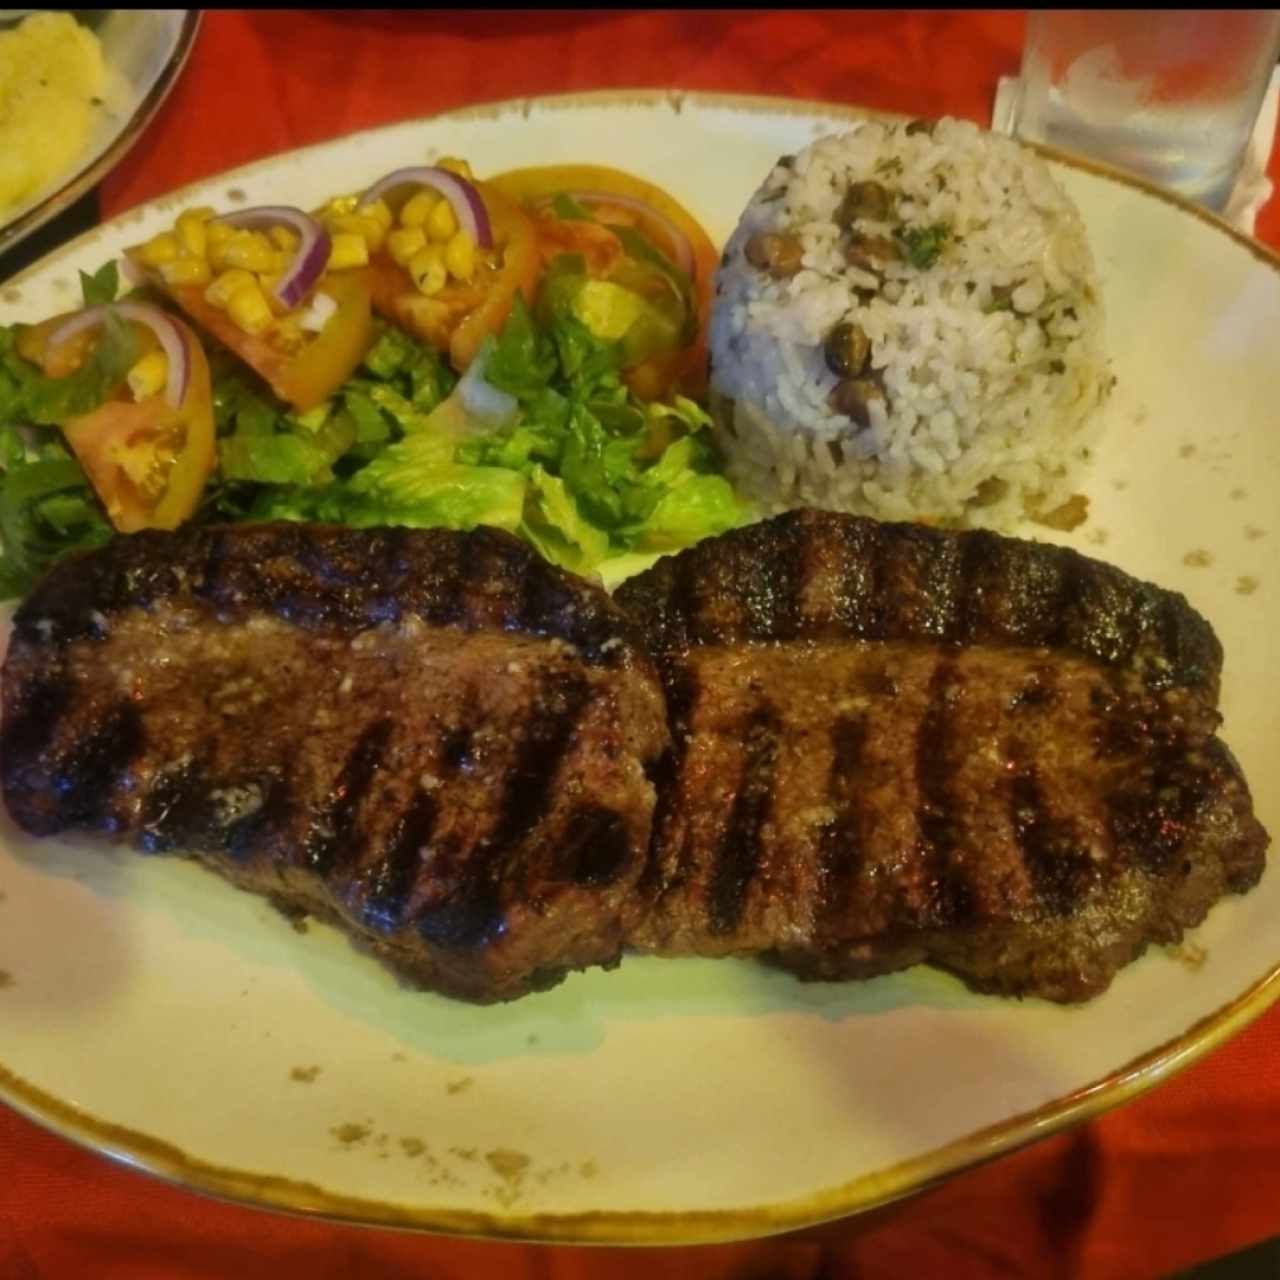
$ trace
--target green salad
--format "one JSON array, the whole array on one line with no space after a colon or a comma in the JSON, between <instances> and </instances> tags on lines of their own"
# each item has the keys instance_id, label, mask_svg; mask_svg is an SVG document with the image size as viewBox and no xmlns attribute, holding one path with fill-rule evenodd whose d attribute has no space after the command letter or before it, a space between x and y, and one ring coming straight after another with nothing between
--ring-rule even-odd
<instances>
[{"instance_id":1,"label":"green salad","mask_svg":"<svg viewBox=\"0 0 1280 1280\"><path fill-rule=\"evenodd\" d=\"M203 522L286 520L464 529L490 524L525 538L550 560L580 574L623 555L669 551L740 524L747 515L721 471L704 409L689 399L646 404L629 392L620 375L625 352L620 341L603 336L608 322L590 328L572 290L548 288L532 312L519 297L502 332L487 340L461 379L440 355L380 321L375 340L353 376L325 403L305 414L291 411L233 354L208 341L218 464L191 520ZM17 352L18 326L0 327L0 597L20 596L59 557L118 536L80 464L67 445L59 424L100 404L120 385L139 354L129 325L105 324L90 358L68 376L48 377ZM86 306L112 300L117 292L113 264L93 277L83 276ZM143 290L132 296L164 305ZM572 277L572 261L562 265L562 278Z\"/></svg>"}]
</instances>

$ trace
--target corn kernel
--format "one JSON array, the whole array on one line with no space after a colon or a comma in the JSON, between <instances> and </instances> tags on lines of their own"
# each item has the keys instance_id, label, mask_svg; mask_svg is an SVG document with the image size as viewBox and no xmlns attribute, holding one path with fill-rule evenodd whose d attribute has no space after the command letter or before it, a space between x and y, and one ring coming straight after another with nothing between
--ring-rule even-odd
<instances>
[{"instance_id":1,"label":"corn kernel","mask_svg":"<svg viewBox=\"0 0 1280 1280\"><path fill-rule=\"evenodd\" d=\"M140 401L160 393L166 385L168 376L168 361L163 351L158 349L150 352L137 361L127 374L127 383L135 401Z\"/></svg>"},{"instance_id":2,"label":"corn kernel","mask_svg":"<svg viewBox=\"0 0 1280 1280\"><path fill-rule=\"evenodd\" d=\"M465 159L449 156L438 161L436 167L449 171L469 180L474 180L474 175L470 165Z\"/></svg>"},{"instance_id":3,"label":"corn kernel","mask_svg":"<svg viewBox=\"0 0 1280 1280\"><path fill-rule=\"evenodd\" d=\"M443 199L433 190L422 190L410 197L401 208L399 218L401 225L407 228L424 226L436 206Z\"/></svg>"},{"instance_id":4,"label":"corn kernel","mask_svg":"<svg viewBox=\"0 0 1280 1280\"><path fill-rule=\"evenodd\" d=\"M156 235L139 249L138 256L145 266L158 267L177 258L180 253L180 246L176 236L170 232L163 232Z\"/></svg>"},{"instance_id":5,"label":"corn kernel","mask_svg":"<svg viewBox=\"0 0 1280 1280\"><path fill-rule=\"evenodd\" d=\"M443 253L439 245L431 244L416 253L408 264L408 270L418 290L424 295L431 296L439 292L447 282L447 272L443 258Z\"/></svg>"},{"instance_id":6,"label":"corn kernel","mask_svg":"<svg viewBox=\"0 0 1280 1280\"><path fill-rule=\"evenodd\" d=\"M267 301L258 285L254 283L243 285L232 294L227 306L228 316L244 331L252 335L260 333L270 326L273 318Z\"/></svg>"},{"instance_id":7,"label":"corn kernel","mask_svg":"<svg viewBox=\"0 0 1280 1280\"><path fill-rule=\"evenodd\" d=\"M332 245L328 265L328 270L339 270L368 265L368 244L362 235L347 233L339 233L332 236Z\"/></svg>"},{"instance_id":8,"label":"corn kernel","mask_svg":"<svg viewBox=\"0 0 1280 1280\"><path fill-rule=\"evenodd\" d=\"M279 250L291 255L297 252L300 240L298 234L289 227L278 225L270 228L268 235L273 245Z\"/></svg>"},{"instance_id":9,"label":"corn kernel","mask_svg":"<svg viewBox=\"0 0 1280 1280\"><path fill-rule=\"evenodd\" d=\"M393 215L385 200L379 198L360 210L361 214L371 218L380 223L385 231L389 231L394 221Z\"/></svg>"},{"instance_id":10,"label":"corn kernel","mask_svg":"<svg viewBox=\"0 0 1280 1280\"><path fill-rule=\"evenodd\" d=\"M192 215L200 211L191 211L180 215L176 223L176 235L182 252L196 258L204 258L207 251L208 238L205 220Z\"/></svg>"},{"instance_id":11,"label":"corn kernel","mask_svg":"<svg viewBox=\"0 0 1280 1280\"><path fill-rule=\"evenodd\" d=\"M452 207L447 200L441 199L430 214L426 226L429 237L433 240L440 242L446 242L458 231L458 223Z\"/></svg>"},{"instance_id":12,"label":"corn kernel","mask_svg":"<svg viewBox=\"0 0 1280 1280\"><path fill-rule=\"evenodd\" d=\"M275 263L275 253L266 237L256 232L242 230L223 245L210 249L210 264L219 269L237 267L255 272L272 270Z\"/></svg>"},{"instance_id":13,"label":"corn kernel","mask_svg":"<svg viewBox=\"0 0 1280 1280\"><path fill-rule=\"evenodd\" d=\"M350 196L333 197L327 204L325 211L329 216L341 216L354 212L359 199L359 195L348 195Z\"/></svg>"},{"instance_id":14,"label":"corn kernel","mask_svg":"<svg viewBox=\"0 0 1280 1280\"><path fill-rule=\"evenodd\" d=\"M216 210L210 206L197 206L182 211L178 220L186 219L202 223L210 221L216 216Z\"/></svg>"},{"instance_id":15,"label":"corn kernel","mask_svg":"<svg viewBox=\"0 0 1280 1280\"><path fill-rule=\"evenodd\" d=\"M177 287L186 286L203 286L209 284L212 275L208 262L203 258L185 257L163 264L158 270L166 284Z\"/></svg>"},{"instance_id":16,"label":"corn kernel","mask_svg":"<svg viewBox=\"0 0 1280 1280\"><path fill-rule=\"evenodd\" d=\"M405 266L416 253L426 246L427 240L425 232L421 226L394 230L387 236L387 246L389 254L396 263Z\"/></svg>"},{"instance_id":17,"label":"corn kernel","mask_svg":"<svg viewBox=\"0 0 1280 1280\"><path fill-rule=\"evenodd\" d=\"M370 252L374 252L381 247L386 235L386 228L374 218L361 214L350 214L333 218L330 222L331 232L335 234L344 233L358 235L365 240Z\"/></svg>"},{"instance_id":18,"label":"corn kernel","mask_svg":"<svg viewBox=\"0 0 1280 1280\"><path fill-rule=\"evenodd\" d=\"M206 290L204 296L210 304L221 309L226 309L231 298L241 287L255 284L254 277L245 269L231 269L218 276Z\"/></svg>"},{"instance_id":19,"label":"corn kernel","mask_svg":"<svg viewBox=\"0 0 1280 1280\"><path fill-rule=\"evenodd\" d=\"M257 281L274 316L279 317L287 315L291 309L277 297L275 291L283 275L282 270L259 274Z\"/></svg>"},{"instance_id":20,"label":"corn kernel","mask_svg":"<svg viewBox=\"0 0 1280 1280\"><path fill-rule=\"evenodd\" d=\"M475 274L476 264L475 243L466 231L459 230L449 241L444 250L444 262L449 274L462 281L470 281Z\"/></svg>"},{"instance_id":21,"label":"corn kernel","mask_svg":"<svg viewBox=\"0 0 1280 1280\"><path fill-rule=\"evenodd\" d=\"M237 230L229 224L224 222L210 222L205 227L207 246L211 249L226 244L237 234Z\"/></svg>"}]
</instances>

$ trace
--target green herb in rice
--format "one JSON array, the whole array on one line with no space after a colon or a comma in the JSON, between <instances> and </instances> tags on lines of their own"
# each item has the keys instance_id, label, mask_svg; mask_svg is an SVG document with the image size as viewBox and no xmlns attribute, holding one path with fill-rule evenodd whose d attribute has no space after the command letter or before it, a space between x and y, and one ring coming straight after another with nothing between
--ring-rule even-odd
<instances>
[{"instance_id":1,"label":"green herb in rice","mask_svg":"<svg viewBox=\"0 0 1280 1280\"><path fill-rule=\"evenodd\" d=\"M790 172L775 170L744 212L719 272L711 330L711 409L728 472L740 491L766 511L809 505L876 516L1007 529L1062 508L1079 482L1110 386L1096 273L1079 214L1040 156L966 121L945 120L908 129L868 120L842 136L821 139L798 154ZM762 250L786 244L786 258Z\"/></svg>"},{"instance_id":2,"label":"green herb in rice","mask_svg":"<svg viewBox=\"0 0 1280 1280\"><path fill-rule=\"evenodd\" d=\"M941 254L944 245L952 233L950 226L945 223L937 223L927 227L903 227L895 230L895 235L902 245L907 260L914 266L922 270L931 267Z\"/></svg>"}]
</instances>

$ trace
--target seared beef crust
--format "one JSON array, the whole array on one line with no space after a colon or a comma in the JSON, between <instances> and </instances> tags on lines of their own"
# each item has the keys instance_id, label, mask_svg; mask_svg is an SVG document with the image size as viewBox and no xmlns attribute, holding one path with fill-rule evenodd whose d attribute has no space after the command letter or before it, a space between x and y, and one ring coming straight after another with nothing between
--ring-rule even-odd
<instances>
[{"instance_id":1,"label":"seared beef crust","mask_svg":"<svg viewBox=\"0 0 1280 1280\"><path fill-rule=\"evenodd\" d=\"M1256 884L1268 845L1237 763L1215 735L1222 651L1209 625L1180 597L1060 547L802 510L701 543L624 584L614 601L505 534L271 524L131 535L57 565L18 611L4 668L1 775L8 811L28 832L101 831L146 853L188 853L287 910L329 918L411 982L479 1002L514 998L586 965L616 963L626 945L670 955L756 955L777 960L809 979L864 977L925 961L950 968L981 990L1074 1002L1096 994L1151 941L1175 941L1221 896Z\"/></svg>"},{"instance_id":2,"label":"seared beef crust","mask_svg":"<svg viewBox=\"0 0 1280 1280\"><path fill-rule=\"evenodd\" d=\"M956 971L981 990L1070 1001L1091 997L1151 941L1174 942L1226 891L1244 892L1260 878L1267 841L1240 770L1215 733L1222 650L1209 626L1183 599L1067 549L974 532L950 532L800 510L698 544L622 585L615 597L635 618L662 670L675 742L660 796L648 889L656 903L631 942L662 954L773 955L808 978L862 977L929 961Z\"/></svg>"},{"instance_id":3,"label":"seared beef crust","mask_svg":"<svg viewBox=\"0 0 1280 1280\"><path fill-rule=\"evenodd\" d=\"M239 884L296 911L320 914L345 928L411 981L475 1000L507 999L554 983L570 968L617 962L627 931L646 909L636 884L646 865L655 793L649 774L669 745L661 689L629 623L602 591L547 564L524 543L499 531L365 530L280 524L135 535L57 565L19 609L4 669L3 784L8 811L30 833L100 830L145 852L191 852Z\"/></svg>"}]
</instances>

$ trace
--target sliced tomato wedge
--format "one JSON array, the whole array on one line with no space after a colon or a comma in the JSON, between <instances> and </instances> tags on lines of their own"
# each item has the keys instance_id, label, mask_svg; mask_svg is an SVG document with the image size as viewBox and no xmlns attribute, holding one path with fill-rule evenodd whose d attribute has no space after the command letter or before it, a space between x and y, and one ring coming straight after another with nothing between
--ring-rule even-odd
<instances>
[{"instance_id":1,"label":"sliced tomato wedge","mask_svg":"<svg viewBox=\"0 0 1280 1280\"><path fill-rule=\"evenodd\" d=\"M245 333L226 313L206 300L203 289L197 286L165 287L165 291L192 320L223 344L261 376L279 398L303 413L323 403L348 380L373 343L371 300L368 284L353 271L326 276L320 288L337 302L337 309L321 331L295 353L277 347L267 337Z\"/></svg>"},{"instance_id":2,"label":"sliced tomato wedge","mask_svg":"<svg viewBox=\"0 0 1280 1280\"><path fill-rule=\"evenodd\" d=\"M484 183L475 183L488 212L500 263L496 268L479 268L473 282L450 281L439 293L427 297L417 289L407 271L382 251L359 274L371 293L374 309L406 332L449 355L451 365L460 373L467 369L484 339L501 331L509 315L517 291L533 304L540 267L537 238L531 220L520 208Z\"/></svg>"},{"instance_id":3,"label":"sliced tomato wedge","mask_svg":"<svg viewBox=\"0 0 1280 1280\"><path fill-rule=\"evenodd\" d=\"M674 227L689 248L697 310L697 335L691 343L680 350L652 358L624 372L627 383L642 400L662 399L677 391L695 398L705 392L707 376L707 336L718 251L702 226L668 191L625 171L597 165L555 165L512 170L490 179L488 184L534 214L543 264L562 252L582 253L590 276L603 279L614 271L622 248L606 229L610 224L630 226L640 232L677 267L683 254L671 235ZM595 220L592 224L557 217L551 203L557 195L581 196L587 193L621 198L616 205L607 200L581 201ZM603 245L613 239L617 251L609 253Z\"/></svg>"},{"instance_id":4,"label":"sliced tomato wedge","mask_svg":"<svg viewBox=\"0 0 1280 1280\"><path fill-rule=\"evenodd\" d=\"M171 407L162 392L134 403L126 386L96 409L60 424L63 435L87 476L114 527L123 534L148 529L174 530L194 513L217 460L209 364L200 343L188 327L174 319L185 345L189 368L187 390L179 407ZM84 332L53 348L46 341L68 318L65 314L23 331L18 340L19 354L39 365L48 377L68 376L88 357L99 338L97 331ZM155 341L143 327L135 326L144 344L154 347Z\"/></svg>"}]
</instances>

